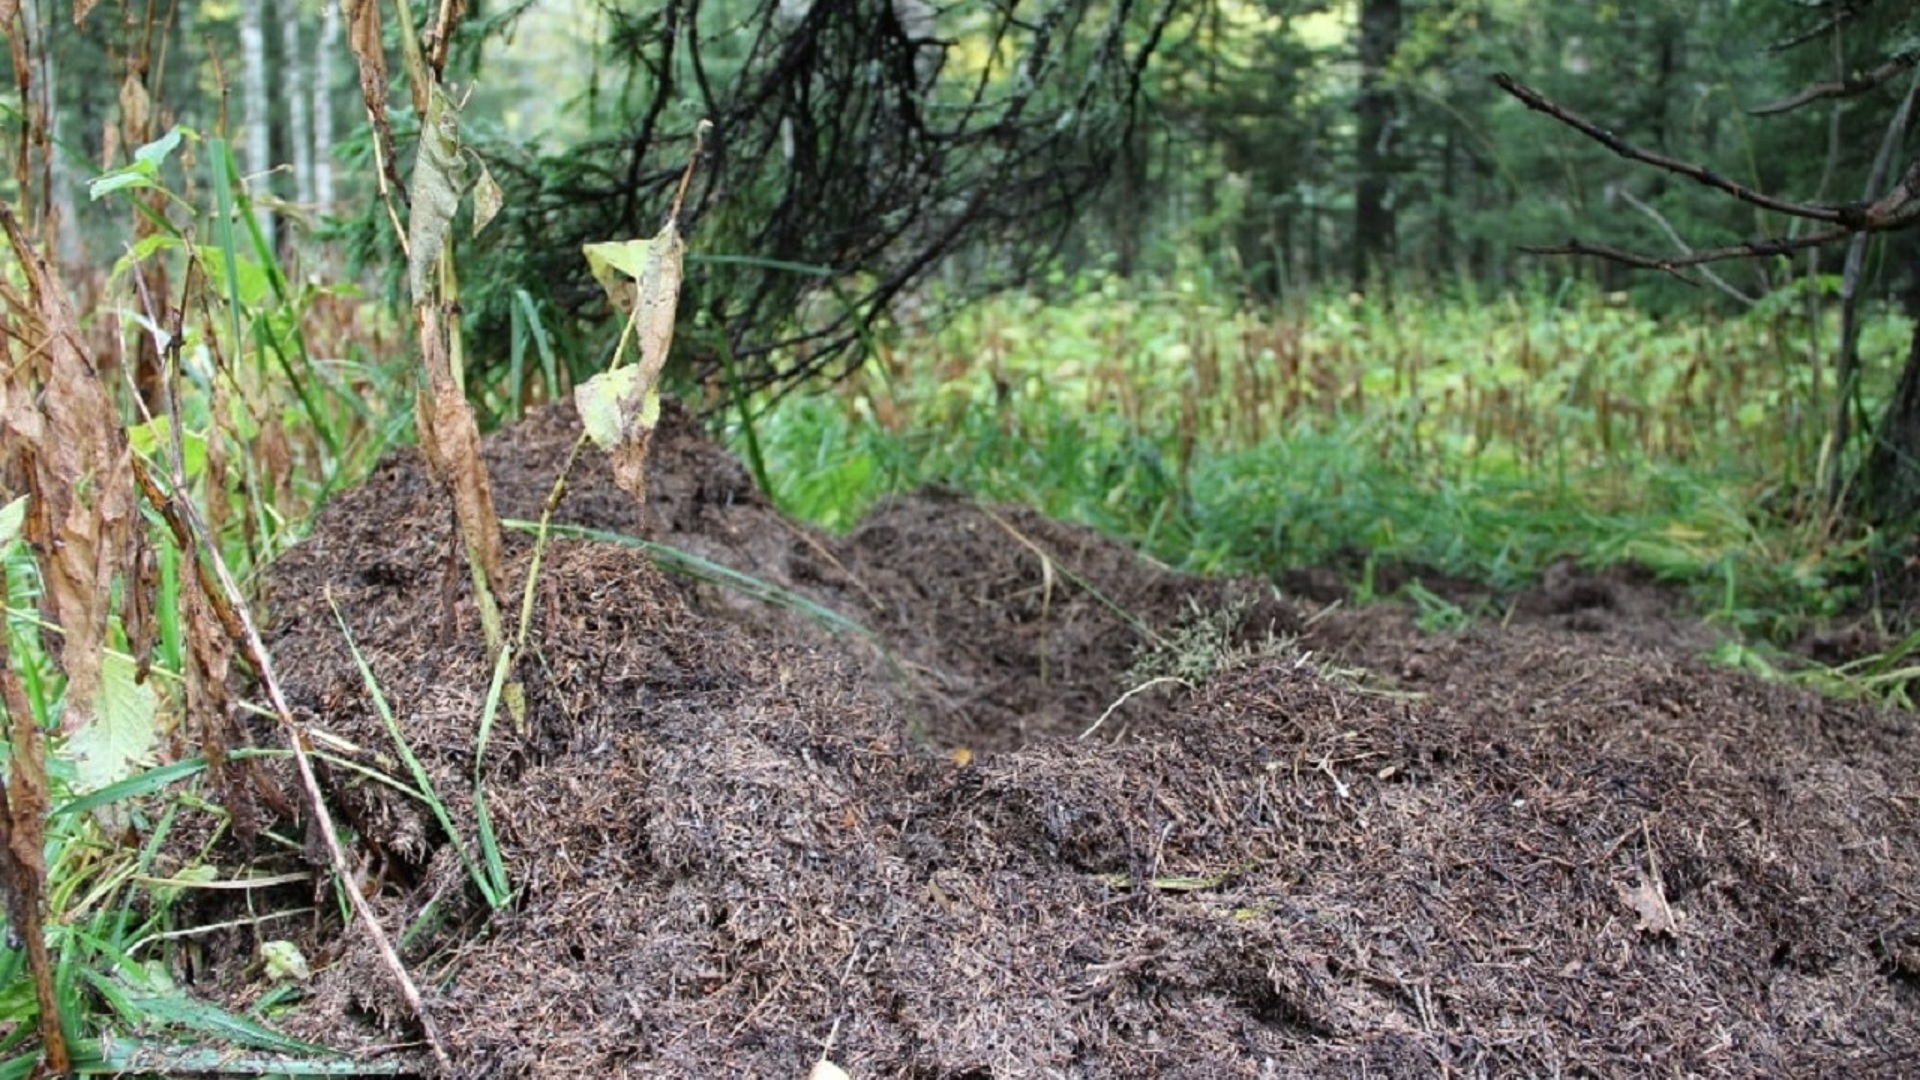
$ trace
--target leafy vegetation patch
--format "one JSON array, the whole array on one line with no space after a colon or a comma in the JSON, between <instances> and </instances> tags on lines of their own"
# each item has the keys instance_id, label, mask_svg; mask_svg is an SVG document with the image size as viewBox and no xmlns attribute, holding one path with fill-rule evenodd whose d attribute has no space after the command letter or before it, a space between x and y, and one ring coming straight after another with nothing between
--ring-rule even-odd
<instances>
[{"instance_id":1,"label":"leafy vegetation patch","mask_svg":"<svg viewBox=\"0 0 1920 1080\"><path fill-rule=\"evenodd\" d=\"M1857 574L1882 537L1832 521L1814 498L1833 388L1821 352L1832 326L1814 325L1788 300L1740 318L1657 319L1612 297L1578 289L1467 299L1325 297L1291 314L1256 314L1180 283L1160 290L1093 276L1054 296L1012 295L967 311L939 330L895 342L881 363L819 394L793 394L766 405L754 423L779 504L834 529L850 527L882 495L934 483L1021 503L1128 538L1163 560L1194 571L1256 573L1341 565L1363 597L1380 563L1406 564L1511 590L1565 557L1596 567L1634 562L1694 589L1702 606L1739 632L1779 642L1858 603ZM1892 316L1870 321L1862 350L1868 410L1890 389L1911 324Z\"/></svg>"}]
</instances>

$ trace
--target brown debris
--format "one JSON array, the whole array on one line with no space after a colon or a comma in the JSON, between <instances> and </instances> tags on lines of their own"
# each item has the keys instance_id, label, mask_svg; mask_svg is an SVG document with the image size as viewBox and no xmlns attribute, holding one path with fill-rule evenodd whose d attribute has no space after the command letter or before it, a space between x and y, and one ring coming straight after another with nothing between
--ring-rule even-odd
<instances>
[{"instance_id":1,"label":"brown debris","mask_svg":"<svg viewBox=\"0 0 1920 1080\"><path fill-rule=\"evenodd\" d=\"M1672 645L1696 633L1627 579L1555 580L1555 595L1517 603L1511 622L1428 636L1405 610L1302 611L1251 583L1202 582L1161 569L1084 530L938 493L896 499L850 537L825 537L779 517L731 460L670 407L655 438L647 524L656 538L753 573L866 623L882 647L654 570L631 549L566 539L548 549L527 663L528 730L495 732L484 770L519 901L483 920L474 900L409 953L461 1073L486 1077L801 1076L826 1058L855 1078L1442 1075L1896 1076L1913 1072L1920 1043L1920 852L1913 715L1842 703L1701 666ZM330 587L464 832L470 827L473 732L488 673L471 608L449 584L449 517L415 457L402 454L326 510L312 537L273 568L273 646L295 706L375 759L393 754L321 596ZM336 775L334 796L378 859L390 927L462 889L444 837L419 808ZM407 1027L362 948L334 948L325 930L307 953L328 958L303 1034L337 1042L390 1039ZM542 413L487 445L498 501L507 517L534 518L576 433L565 410ZM1073 739L1140 679L1142 657L1178 652L1207 612L1234 611L1214 639L1240 657L1189 693L1157 689L1132 698L1092 739ZM585 458L559 519L632 533L642 512ZM507 580L524 574L529 543L509 535ZM977 750L967 767L940 751Z\"/></svg>"}]
</instances>

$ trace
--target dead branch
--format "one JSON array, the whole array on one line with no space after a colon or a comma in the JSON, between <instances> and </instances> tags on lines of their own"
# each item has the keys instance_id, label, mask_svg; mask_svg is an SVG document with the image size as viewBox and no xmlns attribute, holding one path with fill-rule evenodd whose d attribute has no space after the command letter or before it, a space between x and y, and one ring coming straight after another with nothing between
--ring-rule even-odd
<instances>
[{"instance_id":1,"label":"dead branch","mask_svg":"<svg viewBox=\"0 0 1920 1080\"><path fill-rule=\"evenodd\" d=\"M451 1059L418 990L357 881L327 807L309 756L306 731L299 723L282 692L270 656L250 614L238 586L195 504L179 492L163 487L137 455L131 458L135 479L150 504L161 514L182 550L199 550L199 586L225 629L248 658L287 737L296 767L337 879L398 986L401 995L420 1023L423 1035L443 1076L454 1076Z\"/></svg>"},{"instance_id":2,"label":"dead branch","mask_svg":"<svg viewBox=\"0 0 1920 1080\"><path fill-rule=\"evenodd\" d=\"M1847 239L1860 230L1837 228L1793 238L1776 238L1755 240L1672 256L1648 256L1605 245L1593 244L1574 238L1561 245L1541 246L1523 246L1520 250L1530 254L1588 256L1598 257L1637 267L1675 273L1685 268L1738 258L1764 258L1782 256L1798 251Z\"/></svg>"},{"instance_id":3,"label":"dead branch","mask_svg":"<svg viewBox=\"0 0 1920 1080\"><path fill-rule=\"evenodd\" d=\"M1695 254L1695 250L1656 208L1634 195L1623 186L1616 186L1611 190L1632 207L1651 219L1666 235L1683 256ZM1745 305L1752 306L1758 301L1741 291L1709 268L1703 265L1700 274L1711 284L1725 294Z\"/></svg>"},{"instance_id":4,"label":"dead branch","mask_svg":"<svg viewBox=\"0 0 1920 1080\"><path fill-rule=\"evenodd\" d=\"M1920 59L1920 53L1905 52L1866 72L1851 75L1839 80L1812 84L1785 98L1749 110L1750 114L1759 116L1779 114L1795 110L1817 100L1855 96L1880 87L1902 72L1912 68Z\"/></svg>"},{"instance_id":5,"label":"dead branch","mask_svg":"<svg viewBox=\"0 0 1920 1080\"><path fill-rule=\"evenodd\" d=\"M1852 230L1866 227L1866 210L1857 206L1835 206L1805 203L1772 196L1748 187L1698 164L1638 148L1610 131L1556 103L1505 73L1493 75L1494 83L1533 110L1541 112L1582 133L1622 157L1690 178L1701 184L1721 191L1751 205L1794 217L1824 222Z\"/></svg>"},{"instance_id":6,"label":"dead branch","mask_svg":"<svg viewBox=\"0 0 1920 1080\"><path fill-rule=\"evenodd\" d=\"M1837 2L1817 2L1806 5L1815 9L1824 8L1829 10L1826 17L1798 33L1768 46L1767 52L1782 53L1839 29L1863 15L1872 4L1874 0L1837 0Z\"/></svg>"}]
</instances>

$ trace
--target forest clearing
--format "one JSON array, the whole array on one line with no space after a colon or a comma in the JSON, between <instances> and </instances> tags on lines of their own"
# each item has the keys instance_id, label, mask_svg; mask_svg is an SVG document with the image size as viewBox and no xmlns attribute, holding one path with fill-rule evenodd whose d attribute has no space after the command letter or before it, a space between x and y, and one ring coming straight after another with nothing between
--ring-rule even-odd
<instances>
[{"instance_id":1,"label":"forest clearing","mask_svg":"<svg viewBox=\"0 0 1920 1080\"><path fill-rule=\"evenodd\" d=\"M1910 4L1685 4L1651 15L1447 0L668 3L83 5L0 4L12 55L0 300L0 695L7 737L0 817L0 1075L901 1078L1464 1076L1902 1077L1920 1071L1920 541L1920 335L1910 309L1920 196Z\"/></svg>"}]
</instances>

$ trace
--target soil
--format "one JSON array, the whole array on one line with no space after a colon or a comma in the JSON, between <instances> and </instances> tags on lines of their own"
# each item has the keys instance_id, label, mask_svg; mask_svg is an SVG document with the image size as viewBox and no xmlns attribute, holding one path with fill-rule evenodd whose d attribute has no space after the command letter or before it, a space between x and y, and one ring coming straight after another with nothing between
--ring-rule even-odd
<instances>
[{"instance_id":1,"label":"soil","mask_svg":"<svg viewBox=\"0 0 1920 1080\"><path fill-rule=\"evenodd\" d=\"M400 453L323 513L311 538L274 565L267 588L273 649L287 695L329 744L397 774L393 746L336 620L336 607L470 846L477 770L516 895L487 915L442 828L419 804L336 766L326 774L330 803L355 838L389 932L424 922L404 953L463 1077L802 1077L824 1056L856 1078L1479 1076L1895 1076L1920 1074L1920 738L1913 714L1830 700L1700 664L1711 634L1650 579L1566 568L1468 629L1427 633L1410 607L1347 609L1312 583L1196 580L1085 530L938 491L895 499L847 537L828 536L782 517L683 412L670 408L655 442L650 505L641 513L591 453L582 457L555 520L653 539L786 591L780 603L659 569L634 547L568 536L548 545L537 572L522 724L500 716L477 764L473 748L489 675L441 497L415 454ZM299 937L317 969L293 1030L336 1046L389 1047L418 1033L360 931L323 918ZM536 519L578 430L559 408L491 438L487 453L502 516ZM208 944L201 986L243 1001L259 993L252 940L231 934ZM515 611L533 543L509 534Z\"/></svg>"}]
</instances>

